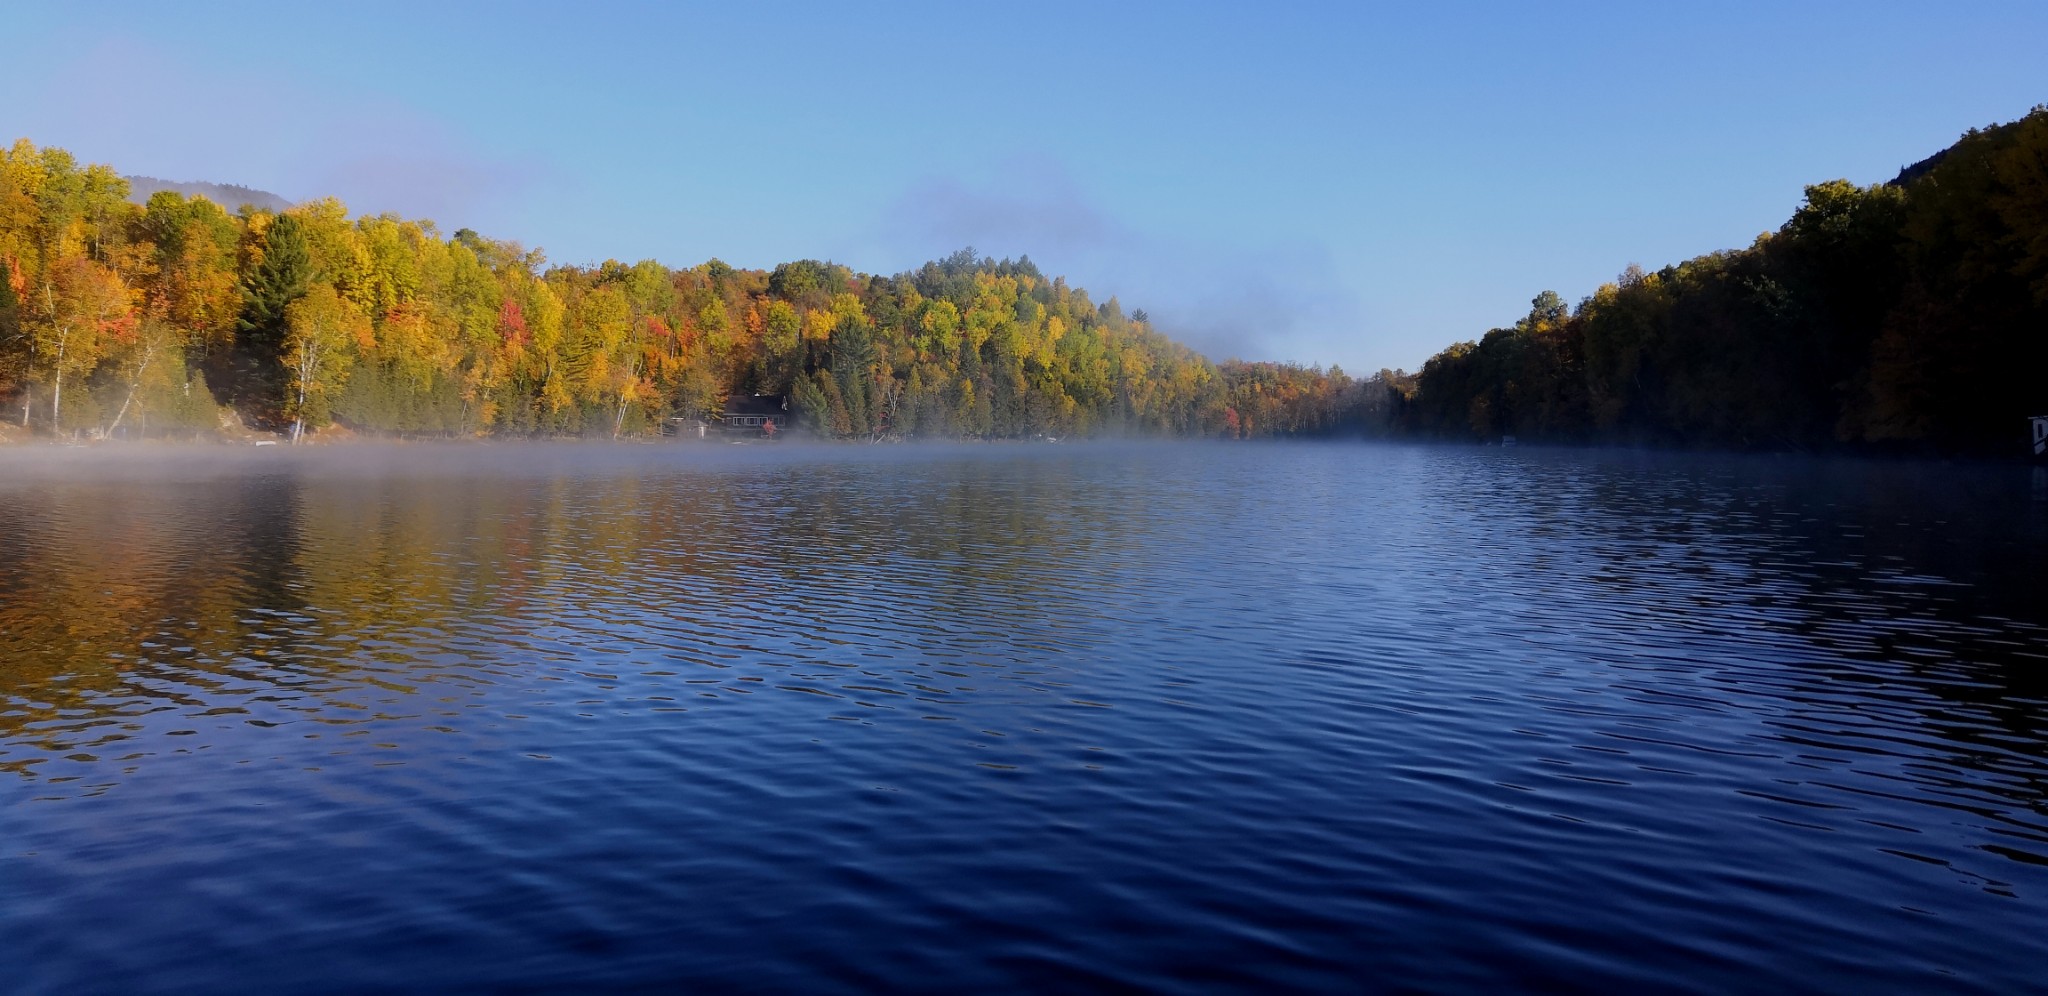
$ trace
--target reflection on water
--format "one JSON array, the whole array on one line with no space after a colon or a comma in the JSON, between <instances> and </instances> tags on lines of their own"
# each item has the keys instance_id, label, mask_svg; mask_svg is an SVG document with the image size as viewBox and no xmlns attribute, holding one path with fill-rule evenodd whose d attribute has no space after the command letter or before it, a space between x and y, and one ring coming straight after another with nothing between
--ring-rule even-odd
<instances>
[{"instance_id":1,"label":"reflection on water","mask_svg":"<svg viewBox=\"0 0 2048 996\"><path fill-rule=\"evenodd\" d=\"M426 449L314 454L129 453L0 463L0 950L28 991L226 989L245 979L288 990L704 983L774 988L1540 984L1725 989L1790 978L1810 985L2011 989L2038 983L2048 876L2048 514L2026 469L1355 447L972 448L968 450Z\"/></svg>"}]
</instances>

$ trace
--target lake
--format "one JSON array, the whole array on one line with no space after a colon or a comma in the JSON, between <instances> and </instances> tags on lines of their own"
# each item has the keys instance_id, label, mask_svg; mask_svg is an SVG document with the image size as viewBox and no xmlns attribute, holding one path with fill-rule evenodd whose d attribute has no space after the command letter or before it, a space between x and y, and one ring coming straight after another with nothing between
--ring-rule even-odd
<instances>
[{"instance_id":1,"label":"lake","mask_svg":"<svg viewBox=\"0 0 2048 996\"><path fill-rule=\"evenodd\" d=\"M2019 991L2048 983L2048 481L2029 467L1396 446L1163 444L844 448L561 445L0 452L0 953L9 988L30 993L731 988L798 991L1580 987L1614 990Z\"/></svg>"}]
</instances>

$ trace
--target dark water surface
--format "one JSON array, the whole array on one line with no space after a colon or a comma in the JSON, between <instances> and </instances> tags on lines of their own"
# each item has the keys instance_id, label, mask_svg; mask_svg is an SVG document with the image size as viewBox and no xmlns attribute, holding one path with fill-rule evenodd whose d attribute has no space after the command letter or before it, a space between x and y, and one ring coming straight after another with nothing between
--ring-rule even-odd
<instances>
[{"instance_id":1,"label":"dark water surface","mask_svg":"<svg viewBox=\"0 0 2048 996\"><path fill-rule=\"evenodd\" d=\"M2048 502L2026 468L1453 449L1189 445L915 450L636 447L0 455L0 989L45 993L737 987L772 990L1573 986L1661 990L2014 991L2048 986Z\"/></svg>"}]
</instances>

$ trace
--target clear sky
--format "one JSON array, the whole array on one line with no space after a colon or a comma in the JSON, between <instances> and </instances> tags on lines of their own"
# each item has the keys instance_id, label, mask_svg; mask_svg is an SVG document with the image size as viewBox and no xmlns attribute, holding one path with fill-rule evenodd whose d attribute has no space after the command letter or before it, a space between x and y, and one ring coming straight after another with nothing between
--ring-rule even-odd
<instances>
[{"instance_id":1,"label":"clear sky","mask_svg":"<svg viewBox=\"0 0 2048 996\"><path fill-rule=\"evenodd\" d=\"M648 258L688 266L714 256L750 268L808 256L890 274L970 244L987 256L1027 255L1103 299L1112 294L1211 355L1412 369L1442 345L1515 320L1545 287L1576 301L1633 261L1649 267L1749 242L1790 215L1804 184L1837 177L1877 183L1975 127L2016 118L2048 98L2048 2L1659 4L1409 3L768 4L355 2L344 4L67 3L0 0L0 129L141 175L247 184L297 199L335 194L357 211L394 211L541 247L559 263Z\"/></svg>"}]
</instances>

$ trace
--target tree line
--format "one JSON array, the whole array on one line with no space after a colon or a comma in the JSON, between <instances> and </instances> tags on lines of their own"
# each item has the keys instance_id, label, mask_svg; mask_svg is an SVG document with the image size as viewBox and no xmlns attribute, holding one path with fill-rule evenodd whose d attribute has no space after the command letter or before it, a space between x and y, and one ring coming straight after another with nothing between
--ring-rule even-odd
<instances>
[{"instance_id":1,"label":"tree line","mask_svg":"<svg viewBox=\"0 0 2048 996\"><path fill-rule=\"evenodd\" d=\"M842 439L926 437L1009 438L1127 433L1248 437L1333 431L1365 390L1340 371L1266 363L1213 363L1155 330L1146 315L1046 276L1030 261L977 258L970 249L895 276L865 275L826 261L798 260L764 272L713 261L678 270L653 261L551 266L539 252L462 229L444 238L432 222L382 215L353 217L333 198L274 211L159 190L137 205L119 173L22 140L0 154L0 408L16 429L63 437L205 435L241 425L300 437L337 423L357 433L417 436L632 436L656 433L665 418L715 416L729 394L788 395L808 430Z\"/></svg>"},{"instance_id":2,"label":"tree line","mask_svg":"<svg viewBox=\"0 0 2048 996\"><path fill-rule=\"evenodd\" d=\"M1791 219L1747 248L1708 254L1651 272L1633 265L1573 306L1546 290L1518 322L1440 351L1413 374L1391 369L1358 380L1335 368L1208 359L1159 332L1145 314L1045 275L1028 258L996 260L966 250L889 277L810 259L752 271L713 260L680 270L655 262L551 265L538 250L386 214L353 217L333 198L276 211L160 191L135 205L119 173L22 140L0 154L0 415L18 430L61 436L207 434L242 425L300 436L336 423L360 434L632 437L656 433L666 418L715 416L731 393L788 396L801 428L831 438L1015 438L1142 434L1234 438L1329 435L1794 449L1885 447L1944 452L2012 452L2025 437L2027 416L2048 414L2048 108L2018 121L1975 131L1889 182L1863 188L1841 179L1811 186Z\"/></svg>"},{"instance_id":3,"label":"tree line","mask_svg":"<svg viewBox=\"0 0 2048 996\"><path fill-rule=\"evenodd\" d=\"M1954 145L1882 184L1862 188L1842 179L1810 186L1791 220L1745 249L1712 253L1651 272L1632 266L1573 307L1546 290L1523 319L1437 353L1414 378L1396 377L1385 430L1428 438L1519 439L1804 450L1851 447L1963 453L2016 453L2027 438L2029 416L2048 415L2048 108L2038 108L2017 122L1968 132Z\"/></svg>"}]
</instances>

